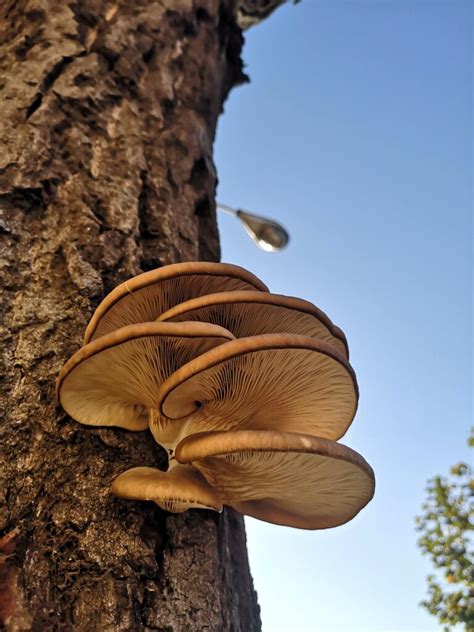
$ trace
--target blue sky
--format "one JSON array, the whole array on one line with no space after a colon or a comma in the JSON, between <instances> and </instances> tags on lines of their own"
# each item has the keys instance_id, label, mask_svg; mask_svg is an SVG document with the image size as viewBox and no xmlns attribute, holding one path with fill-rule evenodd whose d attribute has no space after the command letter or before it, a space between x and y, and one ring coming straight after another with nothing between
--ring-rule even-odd
<instances>
[{"instance_id":1,"label":"blue sky","mask_svg":"<svg viewBox=\"0 0 474 632\"><path fill-rule=\"evenodd\" d=\"M425 577L431 567L417 550L413 518L423 502L426 479L437 473L445 473L454 462L469 458L466 441L472 418L471 200L472 196L471 3L454 1L307 1L281 8L266 22L247 32L244 59L253 82L232 92L218 127L216 158L220 182L217 196L223 202L279 219L291 232L292 242L286 251L274 256L258 250L233 218L220 215L223 260L243 265L261 277L274 292L303 297L320 306L346 332L362 396L356 420L342 441L362 453L377 472L376 498L353 522L334 530L305 532L247 520L250 560L262 610L264 632L433 632L440 629L435 620L417 606L425 594Z\"/></svg>"}]
</instances>

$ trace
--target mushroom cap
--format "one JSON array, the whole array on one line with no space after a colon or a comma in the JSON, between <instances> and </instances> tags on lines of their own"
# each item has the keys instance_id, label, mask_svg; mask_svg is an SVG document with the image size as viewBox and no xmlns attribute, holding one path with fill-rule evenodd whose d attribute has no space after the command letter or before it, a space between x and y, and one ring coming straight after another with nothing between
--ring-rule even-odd
<instances>
[{"instance_id":1,"label":"mushroom cap","mask_svg":"<svg viewBox=\"0 0 474 632\"><path fill-rule=\"evenodd\" d=\"M224 503L233 507L242 513L271 523L305 529L322 529L338 526L350 521L374 496L375 480L372 468L356 451L336 442L311 436L286 432L246 431L235 431L203 433L187 437L176 448L176 459L182 463L191 463L200 470L211 485L217 487Z\"/></svg>"},{"instance_id":2,"label":"mushroom cap","mask_svg":"<svg viewBox=\"0 0 474 632\"><path fill-rule=\"evenodd\" d=\"M81 423L91 425L111 425L137 431L146 429L148 425L148 410L155 405L158 388L164 379L183 364L205 351L233 338L232 334L223 328L207 323L160 323L152 322L126 326L101 337L78 350L62 368L56 383L56 398L69 415Z\"/></svg>"},{"instance_id":3,"label":"mushroom cap","mask_svg":"<svg viewBox=\"0 0 474 632\"><path fill-rule=\"evenodd\" d=\"M85 344L116 329L131 324L156 320L160 314L176 304L194 297L213 292L229 290L255 289L267 292L268 288L255 276L241 267L229 264L204 262L187 262L170 265L143 273L119 285L103 299L97 308L86 329L84 340Z\"/></svg>"},{"instance_id":4,"label":"mushroom cap","mask_svg":"<svg viewBox=\"0 0 474 632\"><path fill-rule=\"evenodd\" d=\"M205 353L184 365L163 382L157 396L159 413L172 420L188 418L186 434L208 430L242 429L298 432L337 440L344 434L355 416L358 398L358 391L356 377L348 361L332 347L314 338L289 334L265 334L230 341Z\"/></svg>"},{"instance_id":5,"label":"mushroom cap","mask_svg":"<svg viewBox=\"0 0 474 632\"><path fill-rule=\"evenodd\" d=\"M153 501L164 510L176 513L180 513L192 508L211 509L219 512L222 511L222 502L216 489L211 487L199 471L189 466L178 465L168 472L163 472L155 468L145 467L138 467L128 470L117 477L112 484L111 491L116 496L127 499Z\"/></svg>"},{"instance_id":6,"label":"mushroom cap","mask_svg":"<svg viewBox=\"0 0 474 632\"><path fill-rule=\"evenodd\" d=\"M325 313L310 302L298 298L253 291L234 291L232 292L221 292L197 297L174 306L165 312L157 319L161 322L170 322L193 321L210 322L228 328L237 338L268 333L289 333L315 337L332 346L344 356L349 357L346 337L340 328L334 325Z\"/></svg>"}]
</instances>

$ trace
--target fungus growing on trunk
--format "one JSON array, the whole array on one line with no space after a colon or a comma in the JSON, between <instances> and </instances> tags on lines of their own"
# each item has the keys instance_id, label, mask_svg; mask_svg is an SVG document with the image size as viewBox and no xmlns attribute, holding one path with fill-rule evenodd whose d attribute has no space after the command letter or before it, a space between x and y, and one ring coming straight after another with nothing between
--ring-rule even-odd
<instances>
[{"instance_id":1,"label":"fungus growing on trunk","mask_svg":"<svg viewBox=\"0 0 474 632\"><path fill-rule=\"evenodd\" d=\"M155 468L145 467L137 467L124 472L115 479L111 488L112 494L125 499L153 501L164 510L176 513L181 513L189 509L197 508L204 509L211 509L218 512L222 511L222 503L217 489L209 484L200 472L190 466L178 465L168 472L163 472Z\"/></svg>"},{"instance_id":2,"label":"fungus growing on trunk","mask_svg":"<svg viewBox=\"0 0 474 632\"><path fill-rule=\"evenodd\" d=\"M189 360L226 341L233 339L233 335L222 327L206 323L162 323L150 322L123 327L97 339L78 350L61 369L56 386L56 398L69 415L81 423L91 425L112 425L136 431L145 430L148 426L149 410L156 406L156 397L158 389L163 380Z\"/></svg>"},{"instance_id":3,"label":"fungus growing on trunk","mask_svg":"<svg viewBox=\"0 0 474 632\"><path fill-rule=\"evenodd\" d=\"M167 266L143 273L119 285L103 299L97 308L85 330L84 345L118 328L135 323L154 321L164 312L176 304L197 296L222 291L245 290L258 290L267 292L268 288L255 276L241 267L229 264L201 262L187 262Z\"/></svg>"},{"instance_id":4,"label":"fungus growing on trunk","mask_svg":"<svg viewBox=\"0 0 474 632\"><path fill-rule=\"evenodd\" d=\"M353 419L357 408L358 392L355 374L346 359L332 347L314 338L289 334L265 334L233 340L207 352L184 365L163 382L157 396L159 413L170 420L186 420L186 434L211 430L228 430L233 428L298 432L337 440L345 433Z\"/></svg>"},{"instance_id":5,"label":"fungus growing on trunk","mask_svg":"<svg viewBox=\"0 0 474 632\"><path fill-rule=\"evenodd\" d=\"M349 357L346 337L340 328L334 325L326 314L310 302L298 298L255 291L234 291L232 292L222 292L201 296L176 305L165 312L157 320L161 322L171 322L194 321L208 322L225 327L238 338L269 333L288 333L315 337L332 346L343 356Z\"/></svg>"},{"instance_id":6,"label":"fungus growing on trunk","mask_svg":"<svg viewBox=\"0 0 474 632\"><path fill-rule=\"evenodd\" d=\"M74 419L87 425L112 425L136 431L150 428L155 440L168 451L170 468L167 472L148 467L136 467L115 478L111 491L120 498L152 501L165 510L179 513L193 507L220 511L225 503L247 515L278 524L308 529L334 527L351 519L369 502L374 492L374 475L369 465L353 450L334 442L346 433L356 412L359 397L356 377L348 359L347 341L342 331L318 308L305 300L268 293L266 286L249 272L233 265L196 262L172 265L140 275L114 289L99 305L86 330L84 347L75 353L60 371L56 387L57 400Z\"/></svg>"},{"instance_id":7,"label":"fungus growing on trunk","mask_svg":"<svg viewBox=\"0 0 474 632\"><path fill-rule=\"evenodd\" d=\"M339 526L352 519L374 496L375 481L372 468L356 451L335 442L311 436L285 432L253 431L232 431L204 433L187 437L176 447L176 460L181 463L190 463L200 471L211 485L217 488L224 504L232 506L242 513L271 523L304 529L321 529Z\"/></svg>"}]
</instances>

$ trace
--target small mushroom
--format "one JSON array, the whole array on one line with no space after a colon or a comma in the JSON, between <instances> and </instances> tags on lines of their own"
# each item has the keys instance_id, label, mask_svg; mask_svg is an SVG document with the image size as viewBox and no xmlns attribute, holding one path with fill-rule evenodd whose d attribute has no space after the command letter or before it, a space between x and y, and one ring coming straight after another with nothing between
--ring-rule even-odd
<instances>
[{"instance_id":1,"label":"small mushroom","mask_svg":"<svg viewBox=\"0 0 474 632\"><path fill-rule=\"evenodd\" d=\"M100 302L86 329L84 340L84 345L120 327L136 323L153 321L162 313L174 305L200 295L221 291L246 290L258 290L267 292L268 288L255 276L241 267L229 264L202 262L187 262L167 266L141 274L119 285Z\"/></svg>"},{"instance_id":2,"label":"small mushroom","mask_svg":"<svg viewBox=\"0 0 474 632\"><path fill-rule=\"evenodd\" d=\"M358 393L356 377L348 361L332 347L314 338L289 334L266 334L229 341L186 363L162 383L157 396L159 414L171 420L182 420L182 436L208 430L249 429L298 432L333 439L341 438L351 423L357 409Z\"/></svg>"},{"instance_id":3,"label":"small mushroom","mask_svg":"<svg viewBox=\"0 0 474 632\"><path fill-rule=\"evenodd\" d=\"M178 465L168 472L164 472L154 468L146 467L137 467L124 472L114 480L111 490L114 495L127 499L153 501L164 510L175 513L180 513L192 508L211 509L218 512L222 511L222 503L217 489L210 486L201 473L191 466Z\"/></svg>"},{"instance_id":4,"label":"small mushroom","mask_svg":"<svg viewBox=\"0 0 474 632\"><path fill-rule=\"evenodd\" d=\"M351 520L374 496L375 480L372 468L357 452L336 442L311 436L285 432L247 431L234 431L204 433L187 437L176 447L176 458L180 463L193 464L205 477L212 486L218 488L223 503L231 506L242 513L271 523L305 529L321 529L339 526Z\"/></svg>"},{"instance_id":5,"label":"small mushroom","mask_svg":"<svg viewBox=\"0 0 474 632\"><path fill-rule=\"evenodd\" d=\"M149 411L155 407L158 388L164 379L183 364L211 348L233 338L232 334L223 328L207 323L160 323L152 322L126 326L101 337L78 350L61 369L56 386L56 398L69 415L81 423L91 425L112 425L136 431L148 428Z\"/></svg>"},{"instance_id":6,"label":"small mushroom","mask_svg":"<svg viewBox=\"0 0 474 632\"><path fill-rule=\"evenodd\" d=\"M253 291L236 291L232 292L221 292L197 297L174 306L165 312L157 320L161 322L199 321L214 323L223 326L232 332L237 338L268 333L289 333L315 337L332 346L344 356L348 358L348 348L345 335L339 327L335 326L324 312L308 301L293 297Z\"/></svg>"}]
</instances>

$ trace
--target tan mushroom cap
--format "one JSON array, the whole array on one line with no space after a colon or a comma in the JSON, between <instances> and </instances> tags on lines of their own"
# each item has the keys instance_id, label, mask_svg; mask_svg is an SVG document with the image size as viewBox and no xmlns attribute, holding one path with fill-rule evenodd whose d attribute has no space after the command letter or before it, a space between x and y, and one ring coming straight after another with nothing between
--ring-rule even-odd
<instances>
[{"instance_id":1,"label":"tan mushroom cap","mask_svg":"<svg viewBox=\"0 0 474 632\"><path fill-rule=\"evenodd\" d=\"M114 481L111 488L112 493L118 497L127 499L153 501L160 507L169 512L180 513L193 508L210 509L220 512L222 508L222 502L216 489L211 487L201 473L189 466L179 465L169 472L163 472L157 469L148 467L137 467L129 470L118 476Z\"/></svg>"},{"instance_id":2,"label":"tan mushroom cap","mask_svg":"<svg viewBox=\"0 0 474 632\"><path fill-rule=\"evenodd\" d=\"M210 430L242 429L298 432L336 440L344 434L355 416L358 398L356 377L348 361L332 347L314 338L289 334L265 334L227 342L182 366L161 385L157 398L159 413L170 420L181 420L186 423L185 434Z\"/></svg>"},{"instance_id":3,"label":"tan mushroom cap","mask_svg":"<svg viewBox=\"0 0 474 632\"><path fill-rule=\"evenodd\" d=\"M222 292L198 297L176 305L162 314L157 320L161 322L170 322L193 321L208 322L226 327L238 338L269 333L289 333L315 337L332 346L341 354L348 358L348 348L345 335L339 327L335 326L324 312L308 301L293 297L253 291L236 291L232 292Z\"/></svg>"},{"instance_id":4,"label":"tan mushroom cap","mask_svg":"<svg viewBox=\"0 0 474 632\"><path fill-rule=\"evenodd\" d=\"M86 329L84 340L85 344L116 329L131 324L156 320L164 312L174 305L200 295L221 291L246 290L258 290L267 292L268 288L253 274L238 266L221 263L197 262L187 262L167 266L141 274L117 286L99 305Z\"/></svg>"},{"instance_id":5,"label":"tan mushroom cap","mask_svg":"<svg viewBox=\"0 0 474 632\"><path fill-rule=\"evenodd\" d=\"M230 505L242 513L271 523L305 529L322 529L338 526L351 520L373 497L375 486L374 473L369 464L354 450L332 441L305 435L282 432L250 431L207 432L188 437L179 444L176 450L176 459L182 463L191 463L201 471L210 484L218 489L224 504Z\"/></svg>"},{"instance_id":6,"label":"tan mushroom cap","mask_svg":"<svg viewBox=\"0 0 474 632\"><path fill-rule=\"evenodd\" d=\"M91 425L111 425L137 431L146 429L148 425L148 412L156 403L158 389L164 379L189 360L218 345L233 338L232 334L223 328L207 323L161 323L151 322L123 327L86 345L77 351L62 368L56 384L56 398L69 415L81 423Z\"/></svg>"}]
</instances>

